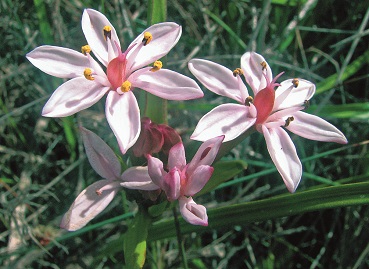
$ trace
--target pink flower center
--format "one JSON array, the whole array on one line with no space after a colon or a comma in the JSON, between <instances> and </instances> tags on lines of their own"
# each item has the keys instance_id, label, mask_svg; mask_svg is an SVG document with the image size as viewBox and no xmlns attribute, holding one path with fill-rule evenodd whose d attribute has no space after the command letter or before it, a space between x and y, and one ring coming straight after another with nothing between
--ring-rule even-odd
<instances>
[{"instance_id":1,"label":"pink flower center","mask_svg":"<svg viewBox=\"0 0 369 269\"><path fill-rule=\"evenodd\" d=\"M274 106L275 96L275 92L274 88L281 85L278 83L276 83L276 81L283 73L283 72L279 74L270 82L266 76L264 74L266 81L267 79L267 86L263 89L258 92L255 97L253 101L253 103L257 110L257 117L255 125L256 124L263 124L267 119L271 113Z\"/></svg>"}]
</instances>

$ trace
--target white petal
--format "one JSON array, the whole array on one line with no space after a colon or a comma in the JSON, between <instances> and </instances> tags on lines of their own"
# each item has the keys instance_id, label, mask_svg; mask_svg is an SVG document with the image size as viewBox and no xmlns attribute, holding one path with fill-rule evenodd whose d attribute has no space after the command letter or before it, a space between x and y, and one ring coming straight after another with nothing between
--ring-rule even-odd
<instances>
[{"instance_id":1,"label":"white petal","mask_svg":"<svg viewBox=\"0 0 369 269\"><path fill-rule=\"evenodd\" d=\"M275 101L273 111L275 111L295 106L303 106L305 101L310 100L313 95L314 95L315 91L315 85L309 81L298 78L299 82L298 87L295 88L292 83L292 79L284 80L281 84L276 90L275 95Z\"/></svg>"},{"instance_id":2,"label":"white petal","mask_svg":"<svg viewBox=\"0 0 369 269\"><path fill-rule=\"evenodd\" d=\"M128 149L136 142L139 136L140 132L141 123L140 122L140 113L136 98L131 91L124 93L121 95L115 91L111 91L108 95L106 101L106 109L105 109L107 120L117 139L121 151L124 155Z\"/></svg>"},{"instance_id":3,"label":"white petal","mask_svg":"<svg viewBox=\"0 0 369 269\"><path fill-rule=\"evenodd\" d=\"M343 133L334 126L328 122L317 116L313 115L300 111L293 114L294 119L286 128L290 131L298 135L308 139L326 142L334 142L342 144L346 144L347 140Z\"/></svg>"},{"instance_id":4,"label":"white petal","mask_svg":"<svg viewBox=\"0 0 369 269\"><path fill-rule=\"evenodd\" d=\"M144 31L133 41L129 47L136 43L138 44L129 52L127 57L128 63L128 73L132 72L150 64L166 55L176 44L181 36L182 30L181 26L175 23L171 22L165 22L152 25ZM144 32L149 32L152 34L153 38L151 42L144 47L142 41L144 36Z\"/></svg>"},{"instance_id":5,"label":"white petal","mask_svg":"<svg viewBox=\"0 0 369 269\"><path fill-rule=\"evenodd\" d=\"M91 9L85 9L83 13L82 20L82 29L87 41L98 60L107 66L108 60L108 47L106 39L105 41L103 30L104 26L111 26L111 41L116 44L120 47L119 40L115 29L106 17L101 13L95 10Z\"/></svg>"},{"instance_id":6,"label":"white petal","mask_svg":"<svg viewBox=\"0 0 369 269\"><path fill-rule=\"evenodd\" d=\"M198 123L194 132L191 136L191 139L202 141L205 141L211 138L218 136L225 135L223 143L234 139L243 133L248 129L255 123L256 119L250 115L250 108L244 105L232 104L222 104L212 110L202 117Z\"/></svg>"},{"instance_id":7,"label":"white petal","mask_svg":"<svg viewBox=\"0 0 369 269\"><path fill-rule=\"evenodd\" d=\"M85 68L90 66L88 58L83 54L71 49L61 47L44 45L36 48L30 52L26 55L27 59L36 67L47 74L61 78L66 78L83 77Z\"/></svg>"},{"instance_id":8,"label":"white petal","mask_svg":"<svg viewBox=\"0 0 369 269\"><path fill-rule=\"evenodd\" d=\"M161 69L155 72L150 71L151 67L147 67L137 71L130 75L128 79L132 84L132 86L136 88L140 88L164 99L171 100L187 100L199 98L203 97L203 93L200 88L194 80L177 72L166 69Z\"/></svg>"},{"instance_id":9,"label":"white petal","mask_svg":"<svg viewBox=\"0 0 369 269\"><path fill-rule=\"evenodd\" d=\"M234 77L233 72L229 69L221 65L207 60L199 59L192 59L188 64L188 68L192 73L206 88L215 93L219 95L225 96L233 99L242 104L244 103L246 98L248 95L247 89L240 77L241 76Z\"/></svg>"},{"instance_id":10,"label":"white petal","mask_svg":"<svg viewBox=\"0 0 369 269\"><path fill-rule=\"evenodd\" d=\"M168 160L168 170L170 170L176 167L181 170L183 169L186 164L186 161L185 150L182 142L175 144L169 151Z\"/></svg>"},{"instance_id":11,"label":"white petal","mask_svg":"<svg viewBox=\"0 0 369 269\"><path fill-rule=\"evenodd\" d=\"M301 179L302 173L302 166L296 152L296 149L292 141L286 132L282 128L278 128L268 129L264 126L262 126L262 131L266 141L268 150L271 157L279 173L280 173L287 188L290 192L294 192L296 189Z\"/></svg>"},{"instance_id":12,"label":"white petal","mask_svg":"<svg viewBox=\"0 0 369 269\"><path fill-rule=\"evenodd\" d=\"M241 66L244 72L247 84L249 84L253 91L255 96L259 91L266 87L267 83L267 80L272 81L272 71L270 67L262 55L258 54L254 52L246 52L241 58ZM266 63L266 68L263 68L262 63Z\"/></svg>"},{"instance_id":13,"label":"white petal","mask_svg":"<svg viewBox=\"0 0 369 269\"><path fill-rule=\"evenodd\" d=\"M82 127L80 128L87 156L90 163L93 168L101 177L112 180L120 177L121 166L119 160L113 151L101 138L91 131Z\"/></svg>"},{"instance_id":14,"label":"white petal","mask_svg":"<svg viewBox=\"0 0 369 269\"><path fill-rule=\"evenodd\" d=\"M180 210L182 217L189 223L194 225L198 225L207 226L208 224L208 217L206 212L206 208L204 206L196 204L191 197L188 198L184 196L183 196L179 198L179 202Z\"/></svg>"},{"instance_id":15,"label":"white petal","mask_svg":"<svg viewBox=\"0 0 369 269\"><path fill-rule=\"evenodd\" d=\"M199 192L205 185L209 180L213 173L214 169L214 168L208 165L200 165L195 167L197 168L188 176L186 184L181 188L183 188L182 193L187 196L192 196Z\"/></svg>"},{"instance_id":16,"label":"white petal","mask_svg":"<svg viewBox=\"0 0 369 269\"><path fill-rule=\"evenodd\" d=\"M83 77L77 77L66 82L57 88L43 108L42 115L48 117L62 117L69 116L78 112L91 106L100 100L105 93L109 90L109 87L105 87L98 83L94 81L90 81Z\"/></svg>"},{"instance_id":17,"label":"white petal","mask_svg":"<svg viewBox=\"0 0 369 269\"><path fill-rule=\"evenodd\" d=\"M122 181L124 181L119 184L122 186L129 189L148 190L156 190L160 187L153 183L150 176L149 175L148 171L148 167L131 167L126 170L125 170L121 176Z\"/></svg>"},{"instance_id":18,"label":"white petal","mask_svg":"<svg viewBox=\"0 0 369 269\"><path fill-rule=\"evenodd\" d=\"M71 231L77 230L83 227L91 220L102 211L107 207L114 197L119 189L119 184L113 182L109 180L100 180L87 187L85 190L83 190L75 200L66 214L64 215L60 225L61 228ZM108 189L103 191L99 196L96 191L104 187L109 187Z\"/></svg>"},{"instance_id":19,"label":"white petal","mask_svg":"<svg viewBox=\"0 0 369 269\"><path fill-rule=\"evenodd\" d=\"M162 161L160 159L153 157L150 155L147 156L148 164L148 172L150 177L154 183L158 186L163 189L164 187L164 176L168 173L164 170Z\"/></svg>"}]
</instances>

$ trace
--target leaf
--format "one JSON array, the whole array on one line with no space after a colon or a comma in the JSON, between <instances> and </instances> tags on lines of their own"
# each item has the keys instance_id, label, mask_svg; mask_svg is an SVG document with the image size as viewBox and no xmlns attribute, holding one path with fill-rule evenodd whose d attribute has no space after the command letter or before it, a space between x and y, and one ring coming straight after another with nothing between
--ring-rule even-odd
<instances>
[{"instance_id":1,"label":"leaf","mask_svg":"<svg viewBox=\"0 0 369 269\"><path fill-rule=\"evenodd\" d=\"M369 117L369 102L364 102L366 103L357 103L337 105L326 105L322 107L321 108L315 105L310 107L309 107L308 111L313 111L318 110L319 112L318 111L319 116L324 117L328 117L344 119L348 119L363 120L367 121Z\"/></svg>"}]
</instances>

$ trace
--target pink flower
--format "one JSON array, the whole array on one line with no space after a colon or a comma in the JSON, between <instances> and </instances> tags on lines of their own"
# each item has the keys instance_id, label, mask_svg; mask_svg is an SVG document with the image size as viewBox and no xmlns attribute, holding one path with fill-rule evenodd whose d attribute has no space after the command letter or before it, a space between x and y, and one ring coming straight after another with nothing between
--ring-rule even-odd
<instances>
[{"instance_id":1,"label":"pink flower","mask_svg":"<svg viewBox=\"0 0 369 269\"><path fill-rule=\"evenodd\" d=\"M165 170L162 161L147 154L148 164L148 172L153 182L165 192L169 201L179 200L180 211L184 219L190 223L196 225L208 226L208 221L205 207L196 204L191 197L197 193L203 188L210 178L213 172L214 168L210 166L214 160L221 144L225 136L219 136L206 141L200 147L190 163L186 163L185 153L183 144L179 143L172 147L169 152L167 170Z\"/></svg>"},{"instance_id":2,"label":"pink flower","mask_svg":"<svg viewBox=\"0 0 369 269\"><path fill-rule=\"evenodd\" d=\"M67 48L44 45L37 48L26 55L29 61L38 68L48 74L58 77L71 79L57 88L43 108L42 115L49 117L66 117L89 107L99 101L107 92L106 107L106 115L108 122L118 141L122 153L126 152L136 141L140 132L140 113L137 101L133 93L133 88L140 88L167 100L185 100L199 98L204 95L194 80L171 70L161 69L162 63L157 60L166 55L178 41L181 35L181 26L170 22L156 24L148 28L131 43L125 52L121 51L120 43L114 28L105 16L99 12L91 9L85 9L82 18L82 28L89 45L83 46L82 53ZM106 68L106 73L97 61L90 55L91 51ZM146 66L154 62L154 66L148 67Z\"/></svg>"},{"instance_id":3,"label":"pink flower","mask_svg":"<svg viewBox=\"0 0 369 269\"><path fill-rule=\"evenodd\" d=\"M87 157L93 169L104 179L96 182L89 186L80 193L63 218L59 227L72 231L80 229L84 226L97 215L106 208L121 188L144 190L150 191L160 189L152 181L148 173L147 167L130 167L121 174L121 166L119 160L112 150L102 139L92 132L84 128L81 128L82 135Z\"/></svg>"},{"instance_id":4,"label":"pink flower","mask_svg":"<svg viewBox=\"0 0 369 269\"><path fill-rule=\"evenodd\" d=\"M315 85L307 80L298 78L285 80L279 84L275 82L282 74L277 75L273 80L271 68L262 56L253 52L246 52L241 59L241 68L232 71L223 66L206 60L194 59L189 62L189 69L208 89L220 95L228 97L238 102L219 105L201 118L191 138L201 141L220 135L225 135L224 142L232 140L244 133L249 128L253 127L264 136L269 153L290 192L294 192L299 184L302 174L302 166L296 152L295 146L284 128L296 134L309 139L328 142L347 143L345 136L335 127L319 117L302 112L315 92ZM253 97L249 96L248 91L241 78L243 74L253 93Z\"/></svg>"}]
</instances>

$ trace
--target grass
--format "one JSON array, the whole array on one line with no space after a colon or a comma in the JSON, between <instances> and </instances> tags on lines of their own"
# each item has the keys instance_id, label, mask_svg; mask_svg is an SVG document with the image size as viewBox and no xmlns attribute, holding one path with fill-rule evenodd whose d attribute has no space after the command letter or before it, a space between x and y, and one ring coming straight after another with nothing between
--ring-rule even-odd
<instances>
[{"instance_id":1,"label":"grass","mask_svg":"<svg viewBox=\"0 0 369 269\"><path fill-rule=\"evenodd\" d=\"M116 28L125 48L146 26L147 14L146 1L37 1L4 0L0 4L0 28L2 39L0 46L0 220L0 264L5 268L120 268L124 258L120 236L126 232L131 217L137 206L126 199L126 192L122 194L81 233L67 233L57 228L61 218L80 191L98 178L87 161L76 125L81 124L99 134L118 153L116 142L105 121L103 101L68 119L41 118L40 113L49 96L62 81L51 77L34 68L23 56L42 43L78 49L85 43L80 24L83 8L88 7L103 11ZM168 21L174 21L182 25L183 33L179 42L167 57L167 67L190 76L186 63L190 58L206 58L233 69L240 66L239 59L246 50L255 50L266 58L272 67L274 75L285 70L285 77L303 77L317 84L317 93L311 101L309 112L325 118L343 131L350 143L346 146L311 141L298 137L293 137L299 155L303 162L304 175L297 194L331 185L355 183L369 180L368 125L369 88L368 25L369 8L366 2L301 0L289 1L184 1L168 0ZM369 208L366 204L331 208L231 224L183 235L189 268L369 268ZM262 137L257 134L252 134L223 158L230 160L240 159L248 163L248 168L212 192L199 196L197 202L206 205L209 210L255 201L256 202L287 193L284 184L274 169ZM201 101L179 103L169 102L169 123L182 132L184 141L190 145L189 137L198 120L211 108L226 100L204 89L205 97ZM149 241L145 268L179 268L178 246L174 236ZM167 210L160 219L167 220L172 216ZM160 222L156 222L153 227L159 227Z\"/></svg>"}]
</instances>

